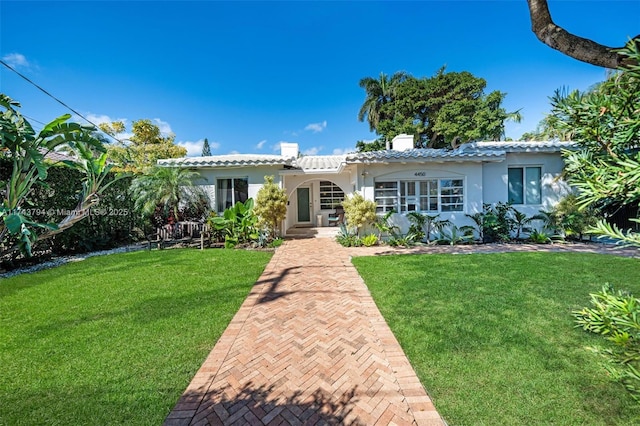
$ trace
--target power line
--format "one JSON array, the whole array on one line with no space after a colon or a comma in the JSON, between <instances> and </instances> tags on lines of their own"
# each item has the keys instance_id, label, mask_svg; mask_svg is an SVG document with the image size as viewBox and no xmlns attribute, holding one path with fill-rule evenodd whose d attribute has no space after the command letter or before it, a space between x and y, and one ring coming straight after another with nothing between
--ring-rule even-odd
<instances>
[{"instance_id":1,"label":"power line","mask_svg":"<svg viewBox=\"0 0 640 426\"><path fill-rule=\"evenodd\" d=\"M94 123L83 115L52 94L42 87L24 75L8 64L4 61L0 59L0 63L37 88L48 96L86 121L90 124L94 126L96 130L101 132L118 142L124 145L124 142L112 135L100 130L99 126ZM40 122L40 124L45 124Z\"/></svg>"}]
</instances>

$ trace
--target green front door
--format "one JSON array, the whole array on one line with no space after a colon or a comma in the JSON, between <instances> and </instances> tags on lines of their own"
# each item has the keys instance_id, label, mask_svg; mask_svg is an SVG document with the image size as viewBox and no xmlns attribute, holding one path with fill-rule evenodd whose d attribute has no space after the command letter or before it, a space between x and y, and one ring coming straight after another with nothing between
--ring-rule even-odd
<instances>
[{"instance_id":1,"label":"green front door","mask_svg":"<svg viewBox=\"0 0 640 426\"><path fill-rule=\"evenodd\" d=\"M310 197L309 188L297 188L297 215L299 223L310 222Z\"/></svg>"}]
</instances>

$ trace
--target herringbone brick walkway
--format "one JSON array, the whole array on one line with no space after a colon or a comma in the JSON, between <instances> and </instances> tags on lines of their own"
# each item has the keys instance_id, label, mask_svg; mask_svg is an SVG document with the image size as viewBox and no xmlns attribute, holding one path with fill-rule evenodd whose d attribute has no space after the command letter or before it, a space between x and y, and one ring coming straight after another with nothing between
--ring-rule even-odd
<instances>
[{"instance_id":1,"label":"herringbone brick walkway","mask_svg":"<svg viewBox=\"0 0 640 426\"><path fill-rule=\"evenodd\" d=\"M326 238L287 240L277 251L244 303L166 420L164 425L276 425L319 424L385 425L440 425L444 424L351 262L347 251L331 239Z\"/></svg>"}]
</instances>

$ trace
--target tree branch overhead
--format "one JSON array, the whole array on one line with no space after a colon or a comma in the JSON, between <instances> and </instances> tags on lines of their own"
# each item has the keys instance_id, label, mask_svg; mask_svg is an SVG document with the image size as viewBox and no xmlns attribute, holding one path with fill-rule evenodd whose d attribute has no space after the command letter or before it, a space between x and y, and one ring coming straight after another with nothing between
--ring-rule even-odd
<instances>
[{"instance_id":1,"label":"tree branch overhead","mask_svg":"<svg viewBox=\"0 0 640 426\"><path fill-rule=\"evenodd\" d=\"M620 48L611 47L600 44L592 40L581 37L570 33L553 22L549 9L547 0L527 0L531 19L532 30L540 41L552 48L572 58L594 65L611 69L615 69L630 63L627 59L617 53ZM640 42L640 34L633 39L636 43Z\"/></svg>"}]
</instances>

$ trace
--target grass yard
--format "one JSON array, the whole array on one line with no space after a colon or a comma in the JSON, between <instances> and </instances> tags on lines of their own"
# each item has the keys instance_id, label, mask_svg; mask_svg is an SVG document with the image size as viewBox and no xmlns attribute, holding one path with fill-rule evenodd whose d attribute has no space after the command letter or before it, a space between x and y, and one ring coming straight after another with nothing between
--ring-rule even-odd
<instances>
[{"instance_id":1,"label":"grass yard","mask_svg":"<svg viewBox=\"0 0 640 426\"><path fill-rule=\"evenodd\" d=\"M603 339L575 328L571 312L589 304L588 293L598 291L606 281L640 296L640 260L603 255L568 253L504 253L500 254L387 256L354 258L353 261L440 413L450 425L530 425L537 424L572 425L621 425L640 424L640 407L619 384L610 380L601 366L601 358L585 348L602 344Z\"/></svg>"},{"instance_id":2,"label":"grass yard","mask_svg":"<svg viewBox=\"0 0 640 426\"><path fill-rule=\"evenodd\" d=\"M235 313L271 257L271 253L227 250L168 250L150 252L146 251L98 257L48 270L0 280L0 425L50 425L161 424Z\"/></svg>"}]
</instances>

